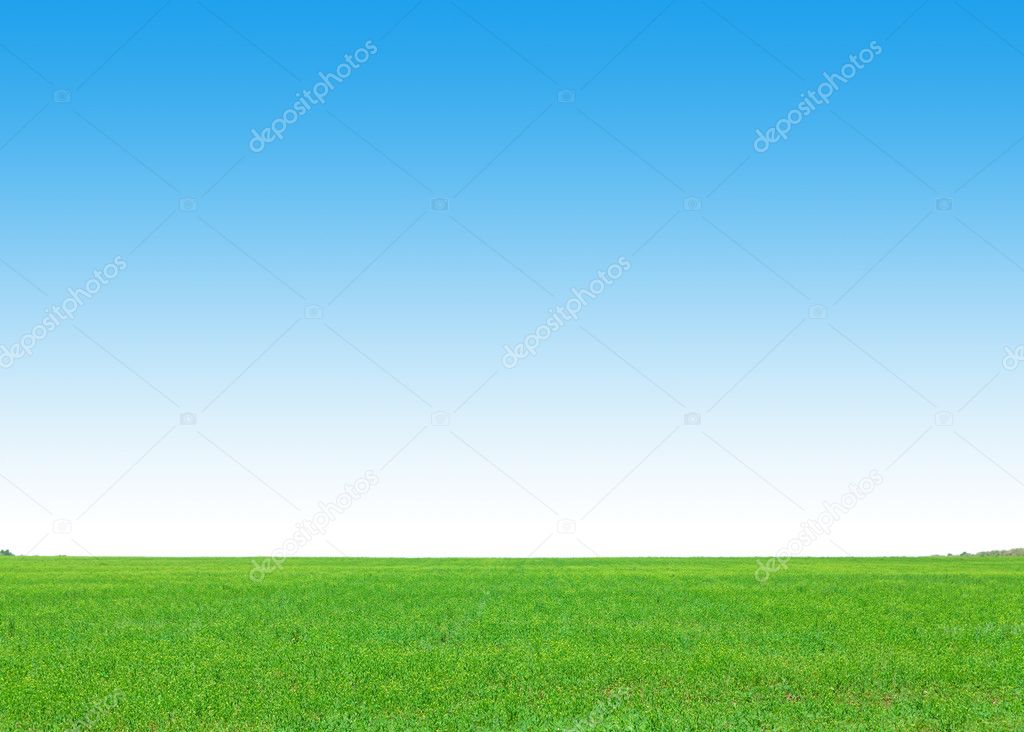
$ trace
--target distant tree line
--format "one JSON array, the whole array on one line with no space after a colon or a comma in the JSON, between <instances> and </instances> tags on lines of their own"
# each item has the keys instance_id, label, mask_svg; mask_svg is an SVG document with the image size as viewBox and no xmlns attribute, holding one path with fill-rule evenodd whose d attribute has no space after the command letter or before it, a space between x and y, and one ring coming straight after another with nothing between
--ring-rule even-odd
<instances>
[{"instance_id":1,"label":"distant tree line","mask_svg":"<svg viewBox=\"0 0 1024 732\"><path fill-rule=\"evenodd\" d=\"M960 556L975 556L979 557L1002 556L1024 556L1024 548L1015 548L1013 549L984 551L972 554L965 552L961 553Z\"/></svg>"}]
</instances>

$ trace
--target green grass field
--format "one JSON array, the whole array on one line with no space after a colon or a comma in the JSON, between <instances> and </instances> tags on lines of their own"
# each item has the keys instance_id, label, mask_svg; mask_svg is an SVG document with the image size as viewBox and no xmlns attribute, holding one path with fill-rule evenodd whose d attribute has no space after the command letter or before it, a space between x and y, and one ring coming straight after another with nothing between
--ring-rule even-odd
<instances>
[{"instance_id":1,"label":"green grass field","mask_svg":"<svg viewBox=\"0 0 1024 732\"><path fill-rule=\"evenodd\" d=\"M247 559L0 558L0 731L27 730L291 730L1024 730L1024 557L913 559L797 559L764 584L755 581L753 559L457 560L292 559L260 583L251 582Z\"/></svg>"}]
</instances>

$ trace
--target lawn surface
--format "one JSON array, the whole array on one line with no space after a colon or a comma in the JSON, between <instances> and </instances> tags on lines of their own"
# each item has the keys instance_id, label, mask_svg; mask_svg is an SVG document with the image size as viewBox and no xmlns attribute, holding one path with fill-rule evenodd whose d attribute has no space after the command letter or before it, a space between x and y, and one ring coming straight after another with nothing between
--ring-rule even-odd
<instances>
[{"instance_id":1,"label":"lawn surface","mask_svg":"<svg viewBox=\"0 0 1024 732\"><path fill-rule=\"evenodd\" d=\"M1024 730L1024 557L919 559L796 559L764 584L755 581L753 559L453 560L292 559L258 584L249 579L250 561L240 559L134 559L0 558L0 730L125 730L209 732L225 730L712 730Z\"/></svg>"}]
</instances>

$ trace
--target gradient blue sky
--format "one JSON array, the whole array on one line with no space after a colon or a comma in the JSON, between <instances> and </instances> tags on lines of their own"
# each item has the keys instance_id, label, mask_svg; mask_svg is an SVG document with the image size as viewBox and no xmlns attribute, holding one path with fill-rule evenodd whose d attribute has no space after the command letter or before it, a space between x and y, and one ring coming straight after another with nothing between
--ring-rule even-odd
<instances>
[{"instance_id":1,"label":"gradient blue sky","mask_svg":"<svg viewBox=\"0 0 1024 732\"><path fill-rule=\"evenodd\" d=\"M1021 240L1024 9L997 2L874 2L825 6L724 2L578 4L450 2L268 5L213 0L134 3L6 3L0 10L0 345L14 344L98 268L122 256L125 270L0 376L0 544L22 554L268 554L348 482L373 469L381 481L300 553L319 555L772 555L852 482L877 469L885 481L806 552L819 555L956 553L1024 544L1024 453L1020 449L1024 370L1004 368L1005 349L1024 345L1024 244ZM501 355L620 256L630 270L516 368L503 368ZM319 79L369 40L380 50L259 155L249 149L250 130L265 128ZM873 40L884 51L765 154L754 152L753 139Z\"/></svg>"}]
</instances>

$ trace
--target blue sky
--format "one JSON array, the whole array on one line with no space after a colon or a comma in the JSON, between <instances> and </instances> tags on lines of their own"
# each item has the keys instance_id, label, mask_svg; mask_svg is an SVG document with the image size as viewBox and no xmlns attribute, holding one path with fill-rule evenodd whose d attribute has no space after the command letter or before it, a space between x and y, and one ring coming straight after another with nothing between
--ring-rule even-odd
<instances>
[{"instance_id":1,"label":"blue sky","mask_svg":"<svg viewBox=\"0 0 1024 732\"><path fill-rule=\"evenodd\" d=\"M817 555L946 553L1020 545L1024 463L1018 444L1022 411L1024 268L1019 206L1024 120L1018 88L1024 64L1024 10L994 2L892 2L809 8L733 2L619 3L589 7L439 1L252 7L251 3L174 0L133 4L21 3L0 8L0 194L0 388L8 416L0 428L0 542L20 554L269 554L316 510L368 470L380 481L297 553L319 555L772 555L852 484L876 469L884 480L804 552ZM501 358L622 257L630 266L510 369ZM753 142L873 42L881 49L762 154ZM368 42L376 49L258 153L248 143ZM49 311L95 279L71 319Z\"/></svg>"}]
</instances>

